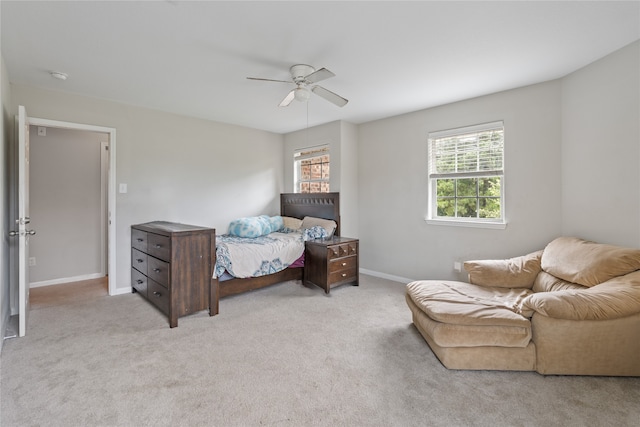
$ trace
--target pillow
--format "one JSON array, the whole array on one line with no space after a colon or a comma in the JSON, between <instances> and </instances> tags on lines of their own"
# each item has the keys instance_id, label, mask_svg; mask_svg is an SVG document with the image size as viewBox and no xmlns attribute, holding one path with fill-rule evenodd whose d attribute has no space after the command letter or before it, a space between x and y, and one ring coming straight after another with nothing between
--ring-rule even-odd
<instances>
[{"instance_id":1,"label":"pillow","mask_svg":"<svg viewBox=\"0 0 640 427\"><path fill-rule=\"evenodd\" d=\"M301 229L309 229L315 226L319 226L325 229L327 233L327 238L332 237L337 225L335 221L331 220L313 217L306 216L302 221Z\"/></svg>"},{"instance_id":2,"label":"pillow","mask_svg":"<svg viewBox=\"0 0 640 427\"><path fill-rule=\"evenodd\" d=\"M326 229L320 226L314 226L310 228L303 229L303 241L319 239L324 239L328 237Z\"/></svg>"},{"instance_id":3,"label":"pillow","mask_svg":"<svg viewBox=\"0 0 640 427\"><path fill-rule=\"evenodd\" d=\"M270 218L269 217L271 232L275 232L280 231L284 228L284 224L283 217L279 216L274 216Z\"/></svg>"},{"instance_id":4,"label":"pillow","mask_svg":"<svg viewBox=\"0 0 640 427\"><path fill-rule=\"evenodd\" d=\"M502 260L474 260L464 262L464 268L469 274L469 282L480 286L514 288L531 288L537 276L541 270L540 266L541 262L542 251L538 251L523 256Z\"/></svg>"},{"instance_id":5,"label":"pillow","mask_svg":"<svg viewBox=\"0 0 640 427\"><path fill-rule=\"evenodd\" d=\"M269 216L264 215L253 217L240 218L231 222L229 226L228 234L239 237L255 238L269 234L271 231L272 227Z\"/></svg>"},{"instance_id":6,"label":"pillow","mask_svg":"<svg viewBox=\"0 0 640 427\"><path fill-rule=\"evenodd\" d=\"M283 220L283 228L293 230L297 231L301 229L302 221L302 220L292 217L284 216L280 218L284 219Z\"/></svg>"}]
</instances>

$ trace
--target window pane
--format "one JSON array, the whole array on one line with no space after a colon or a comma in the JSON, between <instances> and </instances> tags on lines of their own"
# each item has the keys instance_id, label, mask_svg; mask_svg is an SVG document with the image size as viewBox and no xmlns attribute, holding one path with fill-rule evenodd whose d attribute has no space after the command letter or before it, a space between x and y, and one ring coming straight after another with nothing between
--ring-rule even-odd
<instances>
[{"instance_id":1,"label":"window pane","mask_svg":"<svg viewBox=\"0 0 640 427\"><path fill-rule=\"evenodd\" d=\"M300 170L301 174L301 180L309 180L311 177L311 169L310 162L308 161L302 161L301 164Z\"/></svg>"},{"instance_id":2,"label":"window pane","mask_svg":"<svg viewBox=\"0 0 640 427\"><path fill-rule=\"evenodd\" d=\"M322 175L322 165L320 164L312 164L311 167L311 179L314 180L321 179Z\"/></svg>"},{"instance_id":3,"label":"window pane","mask_svg":"<svg viewBox=\"0 0 640 427\"><path fill-rule=\"evenodd\" d=\"M500 206L500 198L479 198L479 218L500 218L501 211Z\"/></svg>"},{"instance_id":4,"label":"window pane","mask_svg":"<svg viewBox=\"0 0 640 427\"><path fill-rule=\"evenodd\" d=\"M455 179L436 179L437 193L437 197L455 197Z\"/></svg>"},{"instance_id":5,"label":"window pane","mask_svg":"<svg viewBox=\"0 0 640 427\"><path fill-rule=\"evenodd\" d=\"M310 191L310 185L308 182L304 182L300 184L300 192L303 193L309 193Z\"/></svg>"},{"instance_id":6,"label":"window pane","mask_svg":"<svg viewBox=\"0 0 640 427\"><path fill-rule=\"evenodd\" d=\"M322 179L328 180L330 176L330 170L329 163L325 163L322 167Z\"/></svg>"},{"instance_id":7,"label":"window pane","mask_svg":"<svg viewBox=\"0 0 640 427\"><path fill-rule=\"evenodd\" d=\"M500 183L501 179L500 177L494 177L490 178L479 178L479 187L478 192L479 196L487 196L500 197L501 193L501 187Z\"/></svg>"},{"instance_id":8,"label":"window pane","mask_svg":"<svg viewBox=\"0 0 640 427\"><path fill-rule=\"evenodd\" d=\"M446 217L455 217L455 199L451 198L443 199L438 198L437 203L437 216Z\"/></svg>"},{"instance_id":9,"label":"window pane","mask_svg":"<svg viewBox=\"0 0 640 427\"><path fill-rule=\"evenodd\" d=\"M466 178L462 179L455 180L457 181L457 191L456 195L459 197L469 196L476 197L477 193L477 178Z\"/></svg>"},{"instance_id":10,"label":"window pane","mask_svg":"<svg viewBox=\"0 0 640 427\"><path fill-rule=\"evenodd\" d=\"M477 198L457 198L457 209L458 217L466 217L477 218Z\"/></svg>"},{"instance_id":11,"label":"window pane","mask_svg":"<svg viewBox=\"0 0 640 427\"><path fill-rule=\"evenodd\" d=\"M326 193L330 192L329 187L329 183L327 182L322 182L320 183L321 185L320 192L325 193Z\"/></svg>"}]
</instances>

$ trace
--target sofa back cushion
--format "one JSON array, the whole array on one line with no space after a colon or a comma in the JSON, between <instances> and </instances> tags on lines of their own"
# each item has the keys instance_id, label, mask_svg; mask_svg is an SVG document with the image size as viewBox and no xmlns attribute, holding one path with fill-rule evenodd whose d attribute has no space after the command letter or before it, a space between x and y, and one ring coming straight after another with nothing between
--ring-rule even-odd
<instances>
[{"instance_id":1,"label":"sofa back cushion","mask_svg":"<svg viewBox=\"0 0 640 427\"><path fill-rule=\"evenodd\" d=\"M640 249L627 248L587 241L573 237L560 237L549 243L543 252L541 260L542 270L565 281L576 283L588 287L595 286L612 278L624 275L640 269Z\"/></svg>"},{"instance_id":2,"label":"sofa back cushion","mask_svg":"<svg viewBox=\"0 0 640 427\"><path fill-rule=\"evenodd\" d=\"M541 271L535 279L532 289L533 292L550 292L562 290L573 290L588 289L587 287L574 283L563 280L557 277L543 271Z\"/></svg>"}]
</instances>

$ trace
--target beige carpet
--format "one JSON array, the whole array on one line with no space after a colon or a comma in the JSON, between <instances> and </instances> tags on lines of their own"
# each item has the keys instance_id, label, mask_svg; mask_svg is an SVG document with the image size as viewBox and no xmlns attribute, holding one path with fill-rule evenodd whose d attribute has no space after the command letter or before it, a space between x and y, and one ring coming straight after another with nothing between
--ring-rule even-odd
<instances>
[{"instance_id":1,"label":"beige carpet","mask_svg":"<svg viewBox=\"0 0 640 427\"><path fill-rule=\"evenodd\" d=\"M449 371L440 364L411 323L410 313L404 302L404 284L361 275L361 287L345 286L333 289L327 298L319 288L307 288L295 281L221 300L221 315L211 318L203 312L179 320L179 328L169 329L167 319L138 295L98 296L63 301L31 310L27 338L5 340L1 358L1 426L493 426L637 426L640 419L640 378L579 377L543 376L536 373L467 371Z\"/></svg>"}]
</instances>

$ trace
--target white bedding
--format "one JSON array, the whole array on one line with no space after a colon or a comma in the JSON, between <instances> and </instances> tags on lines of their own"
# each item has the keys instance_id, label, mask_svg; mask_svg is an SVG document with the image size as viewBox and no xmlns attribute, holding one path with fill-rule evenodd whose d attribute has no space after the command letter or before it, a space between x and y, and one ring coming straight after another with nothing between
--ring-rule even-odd
<instances>
[{"instance_id":1,"label":"white bedding","mask_svg":"<svg viewBox=\"0 0 640 427\"><path fill-rule=\"evenodd\" d=\"M297 232L281 233L275 232L264 236L253 238L245 238L226 235L216 236L216 265L214 271L214 278L220 277L226 272L237 278L257 277L278 272L286 268L301 257L304 251L303 233Z\"/></svg>"}]
</instances>

